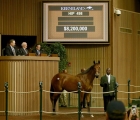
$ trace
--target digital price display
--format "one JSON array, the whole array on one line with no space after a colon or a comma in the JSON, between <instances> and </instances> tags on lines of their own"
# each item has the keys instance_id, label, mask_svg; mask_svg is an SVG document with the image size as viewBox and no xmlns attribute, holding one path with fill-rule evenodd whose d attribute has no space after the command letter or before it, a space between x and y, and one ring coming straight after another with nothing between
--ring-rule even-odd
<instances>
[{"instance_id":1,"label":"digital price display","mask_svg":"<svg viewBox=\"0 0 140 120\"><path fill-rule=\"evenodd\" d=\"M108 2L103 2L97 3L98 2L88 3L48 3L44 2L43 5L43 41L48 42L108 42Z\"/></svg>"}]
</instances>

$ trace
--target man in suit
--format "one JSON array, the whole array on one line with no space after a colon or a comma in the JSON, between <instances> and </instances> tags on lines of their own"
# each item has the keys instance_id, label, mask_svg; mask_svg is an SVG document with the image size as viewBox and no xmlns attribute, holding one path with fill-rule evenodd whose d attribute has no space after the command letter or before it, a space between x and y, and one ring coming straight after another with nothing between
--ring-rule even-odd
<instances>
[{"instance_id":1,"label":"man in suit","mask_svg":"<svg viewBox=\"0 0 140 120\"><path fill-rule=\"evenodd\" d=\"M28 55L27 44L26 42L22 42L21 46L23 47L19 49L20 55L25 56L27 56Z\"/></svg>"},{"instance_id":2,"label":"man in suit","mask_svg":"<svg viewBox=\"0 0 140 120\"><path fill-rule=\"evenodd\" d=\"M106 75L105 75L101 77L100 86L103 87L103 92L109 92L111 93L103 93L104 106L104 110L106 113L108 103L112 101L113 99L114 101L115 93L114 92L110 92L111 91L115 91L116 83L116 79L113 75L109 74L111 73L111 69L109 68L107 68L106 71Z\"/></svg>"},{"instance_id":3,"label":"man in suit","mask_svg":"<svg viewBox=\"0 0 140 120\"><path fill-rule=\"evenodd\" d=\"M5 51L5 55L8 56L15 56L19 55L18 49L15 47L15 41L16 40L12 39L9 41L9 45L6 46Z\"/></svg>"},{"instance_id":4,"label":"man in suit","mask_svg":"<svg viewBox=\"0 0 140 120\"><path fill-rule=\"evenodd\" d=\"M41 54L41 45L39 44L37 44L35 48L32 52L33 53L37 54L36 55L36 56L40 56Z\"/></svg>"}]
</instances>

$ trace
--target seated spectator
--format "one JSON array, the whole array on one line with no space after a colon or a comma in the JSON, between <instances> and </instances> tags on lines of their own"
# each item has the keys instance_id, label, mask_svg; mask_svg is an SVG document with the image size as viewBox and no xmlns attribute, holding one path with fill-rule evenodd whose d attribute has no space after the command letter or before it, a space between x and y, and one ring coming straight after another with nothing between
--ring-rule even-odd
<instances>
[{"instance_id":1,"label":"seated spectator","mask_svg":"<svg viewBox=\"0 0 140 120\"><path fill-rule=\"evenodd\" d=\"M21 46L23 47L19 49L19 51L20 55L27 56L28 55L27 44L26 42L22 42Z\"/></svg>"},{"instance_id":2,"label":"seated spectator","mask_svg":"<svg viewBox=\"0 0 140 120\"><path fill-rule=\"evenodd\" d=\"M10 43L6 46L5 51L5 55L8 56L15 56L19 55L19 51L18 50L15 46L15 41L16 40L12 39L8 42Z\"/></svg>"},{"instance_id":3,"label":"seated spectator","mask_svg":"<svg viewBox=\"0 0 140 120\"><path fill-rule=\"evenodd\" d=\"M106 120L125 120L126 118L126 112L125 107L123 103L124 102L118 101L112 101L108 104L107 109L106 116Z\"/></svg>"},{"instance_id":4,"label":"seated spectator","mask_svg":"<svg viewBox=\"0 0 140 120\"><path fill-rule=\"evenodd\" d=\"M5 53L5 48L3 48L2 50L2 54L1 52L2 56L3 56L7 55Z\"/></svg>"},{"instance_id":5,"label":"seated spectator","mask_svg":"<svg viewBox=\"0 0 140 120\"><path fill-rule=\"evenodd\" d=\"M40 56L41 54L41 45L39 44L37 44L35 48L32 52L33 53L37 54L36 55L36 56Z\"/></svg>"}]
</instances>

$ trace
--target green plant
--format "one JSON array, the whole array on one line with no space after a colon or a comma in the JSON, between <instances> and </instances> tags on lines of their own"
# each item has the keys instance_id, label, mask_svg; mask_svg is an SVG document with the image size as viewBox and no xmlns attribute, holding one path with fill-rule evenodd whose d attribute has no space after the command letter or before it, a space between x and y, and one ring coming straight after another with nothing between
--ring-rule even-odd
<instances>
[{"instance_id":1,"label":"green plant","mask_svg":"<svg viewBox=\"0 0 140 120\"><path fill-rule=\"evenodd\" d=\"M43 53L44 53L48 55L49 57L51 53L50 47L46 44L48 43L40 43L41 47L42 54Z\"/></svg>"},{"instance_id":2,"label":"green plant","mask_svg":"<svg viewBox=\"0 0 140 120\"><path fill-rule=\"evenodd\" d=\"M61 72L66 69L68 63L66 51L65 47L60 43L58 42L54 43L53 42L50 46L51 54L58 54L58 57L60 57L59 66L59 72Z\"/></svg>"},{"instance_id":3,"label":"green plant","mask_svg":"<svg viewBox=\"0 0 140 120\"><path fill-rule=\"evenodd\" d=\"M40 43L41 47L42 54L43 53L44 53L48 55L49 56L52 54L58 54L58 57L60 57L59 66L59 72L61 72L66 69L66 68L68 64L67 56L65 47L60 43L58 42L54 43L53 43L49 45L46 43ZM35 45L34 47L31 49L35 49Z\"/></svg>"}]
</instances>

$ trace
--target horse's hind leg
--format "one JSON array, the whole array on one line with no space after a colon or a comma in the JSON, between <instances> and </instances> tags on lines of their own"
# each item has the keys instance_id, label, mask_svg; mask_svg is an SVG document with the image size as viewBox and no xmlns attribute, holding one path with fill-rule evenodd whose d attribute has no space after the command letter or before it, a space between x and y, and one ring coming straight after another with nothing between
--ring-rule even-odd
<instances>
[{"instance_id":1,"label":"horse's hind leg","mask_svg":"<svg viewBox=\"0 0 140 120\"><path fill-rule=\"evenodd\" d=\"M80 102L80 105L81 117L85 117L84 116L82 113L83 102Z\"/></svg>"},{"instance_id":2,"label":"horse's hind leg","mask_svg":"<svg viewBox=\"0 0 140 120\"><path fill-rule=\"evenodd\" d=\"M80 109L80 113L81 111L82 113L83 101L84 93L82 92L81 91L80 100L80 107L79 105ZM81 117L83 117L85 116L81 113Z\"/></svg>"},{"instance_id":3,"label":"horse's hind leg","mask_svg":"<svg viewBox=\"0 0 140 120\"><path fill-rule=\"evenodd\" d=\"M55 110L56 104L57 101L60 95L61 94L55 93L54 92L52 104L53 108L53 112L56 112ZM55 114L56 113L54 113L54 114Z\"/></svg>"}]
</instances>

